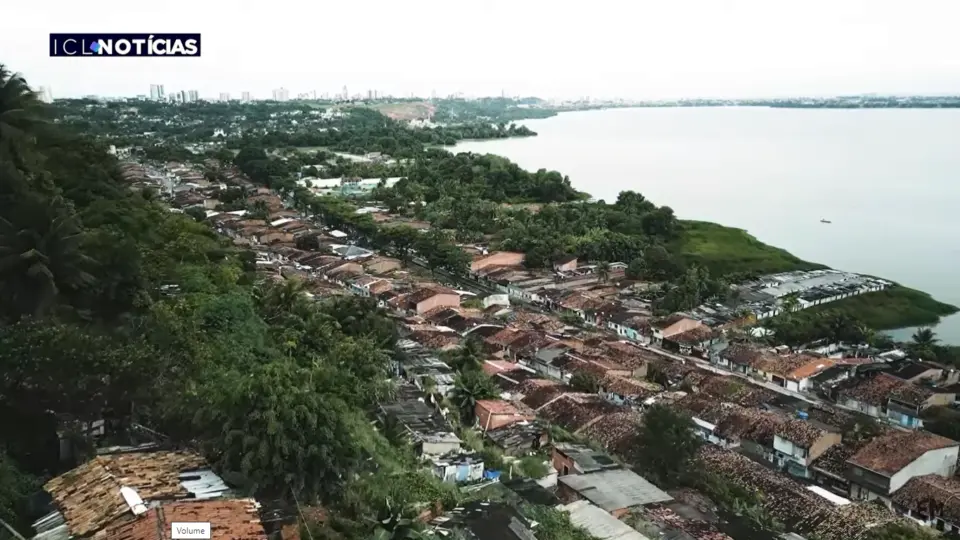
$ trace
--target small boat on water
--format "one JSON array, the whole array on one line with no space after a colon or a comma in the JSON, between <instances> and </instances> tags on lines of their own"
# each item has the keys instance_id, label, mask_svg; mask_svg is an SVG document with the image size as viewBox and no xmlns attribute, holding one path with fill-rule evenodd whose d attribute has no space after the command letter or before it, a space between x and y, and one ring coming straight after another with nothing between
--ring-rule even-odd
<instances>
[{"instance_id":1,"label":"small boat on water","mask_svg":"<svg viewBox=\"0 0 960 540\"><path fill-rule=\"evenodd\" d=\"M828 220L824 219L821 219L820 222L826 224L831 224L832 222Z\"/></svg>"}]
</instances>

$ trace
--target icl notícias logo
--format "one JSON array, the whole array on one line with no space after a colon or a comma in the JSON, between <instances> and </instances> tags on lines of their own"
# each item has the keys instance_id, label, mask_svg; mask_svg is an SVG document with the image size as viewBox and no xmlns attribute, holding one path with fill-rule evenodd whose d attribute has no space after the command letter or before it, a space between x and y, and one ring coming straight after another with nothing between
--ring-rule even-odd
<instances>
[{"instance_id":1,"label":"icl not\u00edcias logo","mask_svg":"<svg viewBox=\"0 0 960 540\"><path fill-rule=\"evenodd\" d=\"M201 34L80 34L50 33L50 56L57 57L63 56L100 57L150 57L155 56L184 57L201 56Z\"/></svg>"}]
</instances>

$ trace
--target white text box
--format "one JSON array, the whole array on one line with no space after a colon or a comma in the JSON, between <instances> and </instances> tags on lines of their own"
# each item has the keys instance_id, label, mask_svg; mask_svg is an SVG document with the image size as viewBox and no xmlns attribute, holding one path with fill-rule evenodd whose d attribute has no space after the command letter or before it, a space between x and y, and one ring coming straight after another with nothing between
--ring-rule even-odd
<instances>
[{"instance_id":1,"label":"white text box","mask_svg":"<svg viewBox=\"0 0 960 540\"><path fill-rule=\"evenodd\" d=\"M171 537L175 540L211 540L211 524L208 522L173 522L171 525Z\"/></svg>"}]
</instances>

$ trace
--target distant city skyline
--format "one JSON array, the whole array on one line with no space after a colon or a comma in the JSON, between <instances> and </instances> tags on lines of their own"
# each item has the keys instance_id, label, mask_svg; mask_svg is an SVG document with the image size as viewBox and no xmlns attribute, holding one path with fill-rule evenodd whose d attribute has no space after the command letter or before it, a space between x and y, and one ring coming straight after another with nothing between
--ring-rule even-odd
<instances>
[{"instance_id":1,"label":"distant city skyline","mask_svg":"<svg viewBox=\"0 0 960 540\"><path fill-rule=\"evenodd\" d=\"M556 3L537 0L521 2L467 0L454 5L436 0L342 2L305 5L286 0L265 3L243 0L229 7L229 18L220 5L181 0L132 5L118 0L99 0L96 11L81 3L52 0L18 5L17 23L0 34L2 61L12 70L23 73L32 85L56 88L57 97L89 95L137 96L159 80L168 88L192 88L205 97L245 91L263 99L282 86L294 97L307 91L337 95L345 85L351 96L372 89L392 96L444 96L459 93L476 96L517 95L551 98L739 98L865 94L955 94L960 92L960 36L953 27L960 16L960 3L953 0L810 0L802 5L764 0L677 0L672 2L596 0L583 9L561 9ZM198 58L49 58L46 37L52 30L78 32L202 32L203 54Z\"/></svg>"},{"instance_id":2,"label":"distant city skyline","mask_svg":"<svg viewBox=\"0 0 960 540\"><path fill-rule=\"evenodd\" d=\"M149 94L142 93L131 95L110 95L88 94L81 96L59 96L62 97L95 97L107 99L144 99L183 102L199 101L238 101L245 102L263 100L283 101L294 100L355 100L402 99L417 98L426 100L435 99L463 98L468 99L494 97L514 99L530 97L540 98L549 101L553 100L572 101L646 101L638 98L578 96L563 99L549 96L513 95L502 89L497 95L471 95L460 92L447 95L438 95L437 90L431 90L430 96L413 94L398 96L388 95L379 90L369 89L351 94L345 94L347 87L343 86L340 93L319 92L315 90L296 92L284 87L275 88L266 96L256 95L248 91L240 91L240 98L236 98L234 92L222 91L205 95L196 90L177 91L172 94L164 94L165 84L149 84ZM869 96L874 95L920 96L960 96L959 92L938 94L932 93L925 94L895 93L888 94L873 92L849 94L795 95L771 96L751 96L747 98L728 97L718 98L703 96L699 98L663 98L663 100L680 99L771 99L817 97L841 97L847 95ZM49 101L53 99L48 87L41 87L36 88L41 97Z\"/></svg>"}]
</instances>

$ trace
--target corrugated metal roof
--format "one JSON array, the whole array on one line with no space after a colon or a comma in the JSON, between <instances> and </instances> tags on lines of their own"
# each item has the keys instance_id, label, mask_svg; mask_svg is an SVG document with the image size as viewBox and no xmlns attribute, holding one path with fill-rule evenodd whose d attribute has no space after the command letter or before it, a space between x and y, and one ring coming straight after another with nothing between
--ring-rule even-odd
<instances>
[{"instance_id":1,"label":"corrugated metal roof","mask_svg":"<svg viewBox=\"0 0 960 540\"><path fill-rule=\"evenodd\" d=\"M32 538L35 540L66 540L71 537L62 513L58 511L54 511L37 520L33 525L33 529L38 533Z\"/></svg>"},{"instance_id":2,"label":"corrugated metal roof","mask_svg":"<svg viewBox=\"0 0 960 540\"><path fill-rule=\"evenodd\" d=\"M197 499L206 499L220 497L229 493L230 489L220 477L212 471L210 469L181 473L180 477L181 485Z\"/></svg>"}]
</instances>

